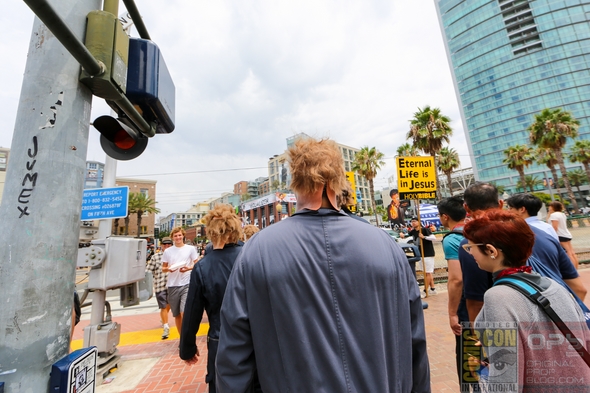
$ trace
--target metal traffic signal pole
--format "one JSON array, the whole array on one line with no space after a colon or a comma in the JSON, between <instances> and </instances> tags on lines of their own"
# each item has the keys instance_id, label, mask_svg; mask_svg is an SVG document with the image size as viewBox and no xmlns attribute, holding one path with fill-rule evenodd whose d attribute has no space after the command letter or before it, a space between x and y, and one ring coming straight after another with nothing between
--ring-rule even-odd
<instances>
[{"instance_id":1,"label":"metal traffic signal pole","mask_svg":"<svg viewBox=\"0 0 590 393\"><path fill-rule=\"evenodd\" d=\"M79 83L80 65L39 19L35 18L22 87L0 215L0 287L3 295L0 317L0 381L5 383L5 393L47 392L51 365L69 353L69 340L78 244L79 227L92 95L88 89ZM55 9L67 22L68 27L81 41L84 35L87 15L91 10L100 9L101 0L61 0L52 2Z\"/></svg>"}]
</instances>

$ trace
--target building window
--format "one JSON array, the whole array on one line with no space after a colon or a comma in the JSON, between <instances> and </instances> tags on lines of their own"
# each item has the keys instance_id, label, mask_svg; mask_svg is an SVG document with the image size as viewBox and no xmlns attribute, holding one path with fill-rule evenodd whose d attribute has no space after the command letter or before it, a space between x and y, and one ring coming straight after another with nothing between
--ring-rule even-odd
<instances>
[{"instance_id":1,"label":"building window","mask_svg":"<svg viewBox=\"0 0 590 393\"><path fill-rule=\"evenodd\" d=\"M147 226L143 226L142 224L141 228L141 232L142 236L143 234L147 234Z\"/></svg>"}]
</instances>

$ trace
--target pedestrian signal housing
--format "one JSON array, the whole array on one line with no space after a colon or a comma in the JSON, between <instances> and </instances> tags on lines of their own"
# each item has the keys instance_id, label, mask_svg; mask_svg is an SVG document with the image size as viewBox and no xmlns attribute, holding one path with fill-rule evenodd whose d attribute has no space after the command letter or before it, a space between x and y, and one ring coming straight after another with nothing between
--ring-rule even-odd
<instances>
[{"instance_id":1,"label":"pedestrian signal housing","mask_svg":"<svg viewBox=\"0 0 590 393\"><path fill-rule=\"evenodd\" d=\"M153 137L156 133L163 134L171 133L175 127L175 86L161 53L156 44L148 40L128 37L117 18L108 12L94 11L88 14L88 20L85 45L89 51L104 67L104 71L99 75L91 75L82 69L80 80L97 96L105 99L107 103L117 114L118 119L108 116L102 116L94 121L94 126L101 134L101 145L106 154L118 160L130 160L139 156L147 147L147 137Z\"/></svg>"},{"instance_id":2,"label":"pedestrian signal housing","mask_svg":"<svg viewBox=\"0 0 590 393\"><path fill-rule=\"evenodd\" d=\"M141 155L146 148L149 140L139 132L132 126L124 123L129 121L126 119L116 119L110 116L99 116L92 125L101 133L100 142L102 147L106 154L115 159L124 161L133 159Z\"/></svg>"},{"instance_id":3,"label":"pedestrian signal housing","mask_svg":"<svg viewBox=\"0 0 590 393\"><path fill-rule=\"evenodd\" d=\"M174 121L175 109L175 86L159 48L156 44L148 40L136 38L131 38L129 42L129 65L127 75L126 95L148 123L152 122L156 123L156 133L171 133L175 127Z\"/></svg>"}]
</instances>

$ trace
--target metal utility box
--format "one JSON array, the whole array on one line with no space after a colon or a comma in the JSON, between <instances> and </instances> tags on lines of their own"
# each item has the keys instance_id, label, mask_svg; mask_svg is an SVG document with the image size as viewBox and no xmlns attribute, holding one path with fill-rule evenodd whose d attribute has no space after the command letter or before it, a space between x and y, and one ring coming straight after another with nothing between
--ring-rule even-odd
<instances>
[{"instance_id":1,"label":"metal utility box","mask_svg":"<svg viewBox=\"0 0 590 393\"><path fill-rule=\"evenodd\" d=\"M95 347L81 349L73 352L52 365L50 377L50 386L49 391L59 393L94 393L96 389L97 351Z\"/></svg>"},{"instance_id":2,"label":"metal utility box","mask_svg":"<svg viewBox=\"0 0 590 393\"><path fill-rule=\"evenodd\" d=\"M119 287L145 279L145 263L147 243L145 239L125 238L112 237L99 241L93 241L93 246L101 246L105 248L106 256L100 267L95 267L89 272L88 287L90 289L106 290Z\"/></svg>"},{"instance_id":3,"label":"metal utility box","mask_svg":"<svg viewBox=\"0 0 590 393\"><path fill-rule=\"evenodd\" d=\"M133 283L127 285L120 288L120 304L124 307L128 307L137 305L140 303L139 294L138 283Z\"/></svg>"},{"instance_id":4,"label":"metal utility box","mask_svg":"<svg viewBox=\"0 0 590 393\"><path fill-rule=\"evenodd\" d=\"M84 327L84 345L93 346L97 348L98 352L102 354L106 353L111 354L115 352L120 341L121 325L116 322L110 322L97 325L92 325Z\"/></svg>"},{"instance_id":5,"label":"metal utility box","mask_svg":"<svg viewBox=\"0 0 590 393\"><path fill-rule=\"evenodd\" d=\"M175 127L175 86L158 46L149 40L134 38L130 38L129 45L129 63L127 77L127 97L138 109L144 119L149 122L154 120L157 124L156 133L171 133Z\"/></svg>"},{"instance_id":6,"label":"metal utility box","mask_svg":"<svg viewBox=\"0 0 590 393\"><path fill-rule=\"evenodd\" d=\"M97 96L102 98L115 100L119 98L119 92L125 92L127 83L127 72L129 45L129 39L117 17L110 13L104 11L96 10L89 13L87 17L87 24L85 44L90 53L99 61L105 65L105 71L102 75L91 76L83 68L79 79Z\"/></svg>"}]
</instances>

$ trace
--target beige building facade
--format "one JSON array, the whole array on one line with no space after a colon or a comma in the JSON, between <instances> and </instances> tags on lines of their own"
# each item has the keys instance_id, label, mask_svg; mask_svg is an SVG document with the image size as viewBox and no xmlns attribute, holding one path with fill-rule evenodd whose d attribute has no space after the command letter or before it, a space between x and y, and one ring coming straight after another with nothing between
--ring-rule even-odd
<instances>
[{"instance_id":1,"label":"beige building facade","mask_svg":"<svg viewBox=\"0 0 590 393\"><path fill-rule=\"evenodd\" d=\"M116 178L116 187L125 186L129 186L129 194L134 193L143 193L151 199L156 201L156 185L157 181L152 180L121 178ZM141 219L141 226L139 235L142 237L153 237L156 214L154 213L145 213ZM128 236L136 237L138 235L137 214L133 213L129 215L129 229ZM125 234L125 222L123 218L113 220L113 233L117 235L121 235ZM155 206L157 209L157 202Z\"/></svg>"}]
</instances>

